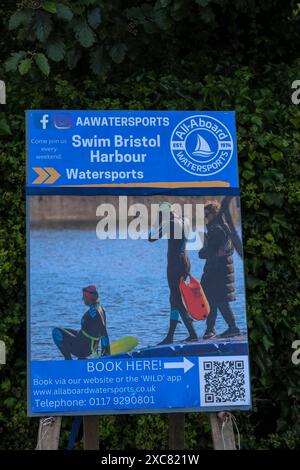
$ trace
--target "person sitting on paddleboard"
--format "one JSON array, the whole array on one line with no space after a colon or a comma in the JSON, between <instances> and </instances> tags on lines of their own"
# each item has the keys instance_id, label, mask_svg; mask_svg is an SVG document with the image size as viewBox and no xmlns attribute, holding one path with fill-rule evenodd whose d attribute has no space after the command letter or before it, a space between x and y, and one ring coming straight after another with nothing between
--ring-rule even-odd
<instances>
[{"instance_id":1,"label":"person sitting on paddleboard","mask_svg":"<svg viewBox=\"0 0 300 470\"><path fill-rule=\"evenodd\" d=\"M172 209L171 204L164 202L159 205L159 212L158 221L150 231L148 239L151 243L161 238L165 235L168 235L167 272L167 278L170 291L170 295L169 299L171 308L169 329L167 335L159 344L160 345L173 343L174 335L180 317L188 331L189 335L184 341L190 341L197 340L198 338L193 325L193 321L189 316L183 303L179 287L181 277L186 279L190 272L190 260L186 253L186 243L187 239L186 235L189 230L189 219L178 216Z\"/></svg>"},{"instance_id":2,"label":"person sitting on paddleboard","mask_svg":"<svg viewBox=\"0 0 300 470\"><path fill-rule=\"evenodd\" d=\"M210 306L210 313L207 318L206 325L206 331L202 339L209 339L216 336L215 329L218 308L229 328L220 335L220 337L231 337L239 334L241 330L237 327L232 309L229 302L236 300L235 291L233 254L234 250L232 242L228 234L229 229L220 212L220 205L218 201L212 201L205 204L204 211L207 231L205 235L203 248L199 252L199 258L206 259L201 282Z\"/></svg>"},{"instance_id":3,"label":"person sitting on paddleboard","mask_svg":"<svg viewBox=\"0 0 300 470\"><path fill-rule=\"evenodd\" d=\"M84 359L93 354L97 354L99 342L101 341L101 356L110 355L110 346L106 323L106 314L104 309L99 302L99 295L95 286L91 284L90 286L83 288L83 301L89 308L83 316L81 320L81 329L78 331L68 328L63 328L57 327L53 329L52 334L54 342L63 355L66 360L71 360L73 355L80 359Z\"/></svg>"}]
</instances>

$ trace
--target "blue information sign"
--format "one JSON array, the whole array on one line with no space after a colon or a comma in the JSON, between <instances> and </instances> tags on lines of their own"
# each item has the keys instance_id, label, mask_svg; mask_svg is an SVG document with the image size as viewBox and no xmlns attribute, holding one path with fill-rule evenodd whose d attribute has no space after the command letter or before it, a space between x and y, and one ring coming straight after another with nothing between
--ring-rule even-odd
<instances>
[{"instance_id":1,"label":"blue information sign","mask_svg":"<svg viewBox=\"0 0 300 470\"><path fill-rule=\"evenodd\" d=\"M215 187L238 188L238 180L234 112L192 112L180 111L176 112L138 111L27 111L28 186L33 192L37 187L62 188L100 187L125 185L129 188L143 186L152 187Z\"/></svg>"},{"instance_id":2,"label":"blue information sign","mask_svg":"<svg viewBox=\"0 0 300 470\"><path fill-rule=\"evenodd\" d=\"M235 112L183 111L121 111L29 110L27 114L27 184L28 286L28 412L29 416L101 414L184 411L207 411L250 408L249 365L236 141Z\"/></svg>"}]
</instances>

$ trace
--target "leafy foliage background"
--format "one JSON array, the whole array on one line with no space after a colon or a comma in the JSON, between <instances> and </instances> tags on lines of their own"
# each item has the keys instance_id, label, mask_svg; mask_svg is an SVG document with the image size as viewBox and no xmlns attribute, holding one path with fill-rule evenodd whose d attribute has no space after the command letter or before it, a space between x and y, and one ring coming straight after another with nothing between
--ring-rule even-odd
<instances>
[{"instance_id":1,"label":"leafy foliage background","mask_svg":"<svg viewBox=\"0 0 300 470\"><path fill-rule=\"evenodd\" d=\"M30 108L123 109L167 109L236 110L245 255L252 380L253 411L235 414L240 428L242 449L300 448L300 417L299 388L300 368L291 363L292 342L300 337L299 304L299 197L300 106L291 102L291 83L300 78L299 41L300 37L300 12L296 1L264 0L152 0L146 1L97 0L51 1L25 0L0 2L0 79L5 80L7 89L7 105L0 108L0 316L0 338L7 343L8 364L1 367L0 396L0 449L29 449L35 446L38 420L26 418L26 320L25 211L25 145L24 110ZM167 415L139 415L104 417L101 421L101 449L167 449ZM189 449L205 449L212 446L207 415L189 413L186 418L186 442ZM61 445L65 447L70 427L70 418L64 418Z\"/></svg>"}]
</instances>

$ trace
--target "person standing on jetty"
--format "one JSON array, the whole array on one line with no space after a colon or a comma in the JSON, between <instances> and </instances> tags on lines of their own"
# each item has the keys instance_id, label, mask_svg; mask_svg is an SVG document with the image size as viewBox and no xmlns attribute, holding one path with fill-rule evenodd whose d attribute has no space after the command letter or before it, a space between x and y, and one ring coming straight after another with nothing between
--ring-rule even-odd
<instances>
[{"instance_id":1,"label":"person standing on jetty","mask_svg":"<svg viewBox=\"0 0 300 470\"><path fill-rule=\"evenodd\" d=\"M196 332L193 325L193 321L189 316L182 301L179 285L182 277L186 279L190 272L190 260L186 252L187 235L189 231L189 222L187 218L178 216L173 210L170 203L166 202L162 202L159 207L158 221L150 231L148 239L151 243L161 238L165 235L168 235L167 270L167 278L170 291L170 318L169 329L167 335L158 345L161 345L173 343L174 335L180 317L190 335L183 341L194 341L198 339Z\"/></svg>"}]
</instances>

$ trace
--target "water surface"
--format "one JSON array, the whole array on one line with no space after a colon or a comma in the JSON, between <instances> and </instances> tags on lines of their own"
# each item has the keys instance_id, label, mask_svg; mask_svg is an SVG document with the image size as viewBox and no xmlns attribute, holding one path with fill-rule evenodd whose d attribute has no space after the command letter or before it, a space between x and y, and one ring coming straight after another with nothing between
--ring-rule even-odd
<instances>
[{"instance_id":1,"label":"water surface","mask_svg":"<svg viewBox=\"0 0 300 470\"><path fill-rule=\"evenodd\" d=\"M146 240L122 240L116 239L100 240L96 237L95 230L31 230L30 251L30 272L32 359L63 359L52 340L51 331L54 326L68 327L79 329L81 317L87 309L82 302L82 287L93 283L97 286L101 297L101 303L106 308L109 337L113 341L127 335L138 336L140 348L160 342L167 332L169 320L169 292L166 275L167 240L159 240L151 244ZM238 325L242 330L246 330L243 266L242 261L235 252L234 256L237 300L231 303ZM198 259L198 251L188 251L191 261L191 273L200 280L205 260ZM181 323L176 330L175 339L182 340L188 335L186 330ZM226 328L226 324L219 313L215 329L220 333ZM203 335L205 328L205 321L193 322L199 336Z\"/></svg>"}]
</instances>

